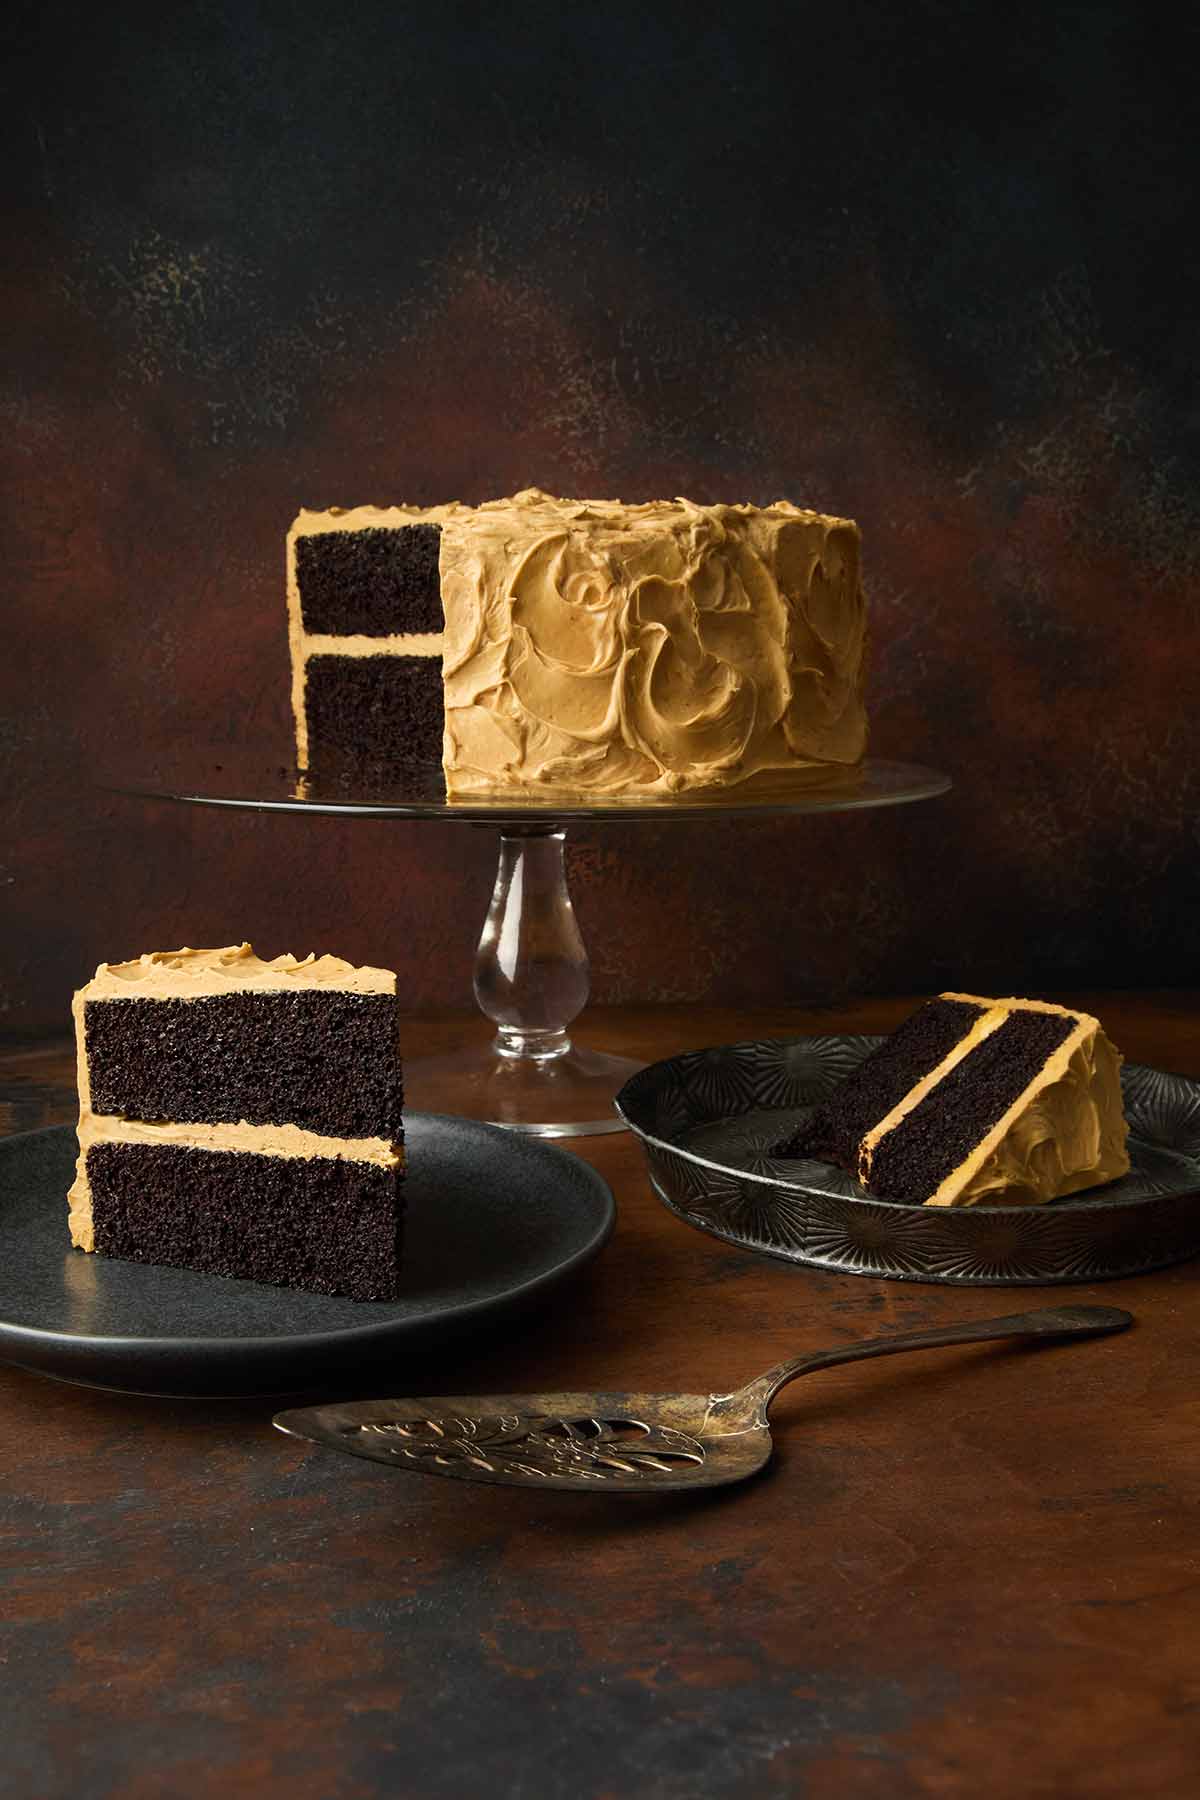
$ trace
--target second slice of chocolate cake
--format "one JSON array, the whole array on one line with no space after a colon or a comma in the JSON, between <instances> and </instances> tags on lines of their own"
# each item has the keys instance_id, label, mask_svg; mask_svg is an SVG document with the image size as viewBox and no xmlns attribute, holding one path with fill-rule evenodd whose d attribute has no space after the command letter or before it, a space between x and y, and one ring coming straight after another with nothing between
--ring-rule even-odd
<instances>
[{"instance_id":1,"label":"second slice of chocolate cake","mask_svg":"<svg viewBox=\"0 0 1200 1800\"><path fill-rule=\"evenodd\" d=\"M104 964L75 998L80 1113L77 1175L70 1197L71 1241L84 1251L364 1299L394 1298L399 1282L403 1176L402 1081L394 974L355 966L332 957L262 961L247 945L150 954L128 963Z\"/></svg>"},{"instance_id":2,"label":"second slice of chocolate cake","mask_svg":"<svg viewBox=\"0 0 1200 1800\"><path fill-rule=\"evenodd\" d=\"M1095 1018L1044 1002L945 993L924 1004L835 1089L802 1127L774 1147L775 1156L831 1161L857 1176L867 1191L881 1198L912 1204L950 1206L1041 1203L1116 1179L1129 1169L1120 1081L1121 1059Z\"/></svg>"}]
</instances>

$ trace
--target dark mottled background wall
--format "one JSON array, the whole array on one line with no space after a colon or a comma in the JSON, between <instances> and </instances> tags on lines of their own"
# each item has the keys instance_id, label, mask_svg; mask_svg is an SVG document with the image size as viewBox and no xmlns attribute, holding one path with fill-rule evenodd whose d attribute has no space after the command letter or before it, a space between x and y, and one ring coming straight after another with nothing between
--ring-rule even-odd
<instances>
[{"instance_id":1,"label":"dark mottled background wall","mask_svg":"<svg viewBox=\"0 0 1200 1800\"><path fill-rule=\"evenodd\" d=\"M148 739L284 745L288 728L282 539L297 505L483 498L530 484L577 494L797 501L856 516L863 526L874 621L874 748L951 770L953 797L899 813L805 823L602 826L577 834L572 869L600 999L763 1001L960 983L991 990L1185 983L1200 979L1196 821L1200 810L1197 441L1195 34L1148 32L1139 7L788 6L360 4L348 9L229 0L219 5L17 8L5 27L4 538L0 1023L13 1030L61 1029L69 990L102 957L251 936L266 953L328 949L397 966L415 1005L462 1002L493 863L488 835L461 827L276 819L140 805L93 789L104 757Z\"/></svg>"}]
</instances>

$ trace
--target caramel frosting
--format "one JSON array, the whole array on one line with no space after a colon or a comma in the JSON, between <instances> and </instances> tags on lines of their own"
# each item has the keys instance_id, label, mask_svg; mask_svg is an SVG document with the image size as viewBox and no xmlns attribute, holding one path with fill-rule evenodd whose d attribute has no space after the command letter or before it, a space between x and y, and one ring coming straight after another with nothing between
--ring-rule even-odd
<instances>
[{"instance_id":1,"label":"caramel frosting","mask_svg":"<svg viewBox=\"0 0 1200 1800\"><path fill-rule=\"evenodd\" d=\"M865 624L856 524L779 502L766 506L563 500L529 489L478 507L364 507L300 513L288 538L288 602L298 766L307 769L306 664L311 655L442 655L445 705L444 772L449 796L538 792L610 797L677 793L854 769L865 754L867 727L862 695ZM295 542L306 534L417 524L441 526L440 573L446 633L375 638L314 638L303 631L295 566Z\"/></svg>"},{"instance_id":2,"label":"caramel frosting","mask_svg":"<svg viewBox=\"0 0 1200 1800\"><path fill-rule=\"evenodd\" d=\"M875 1148L950 1070L1017 1010L1040 1011L1071 1019L1075 1027L1017 1099L924 1204L943 1206L1039 1204L1117 1179L1128 1172L1127 1131L1120 1086L1121 1057L1094 1017L1049 1003L1011 998L996 1001L950 992L940 998L965 1002L986 1009L949 1056L914 1088L862 1141L859 1163L860 1178L867 1184Z\"/></svg>"},{"instance_id":3,"label":"caramel frosting","mask_svg":"<svg viewBox=\"0 0 1200 1800\"><path fill-rule=\"evenodd\" d=\"M685 500L629 506L616 502L563 501L531 489L443 523L441 569L446 628L443 655L446 708L444 768L449 795L529 790L605 796L733 786L774 771L855 766L864 754L867 732L860 685L865 632L857 526L779 502L770 507L698 506Z\"/></svg>"},{"instance_id":4,"label":"caramel frosting","mask_svg":"<svg viewBox=\"0 0 1200 1800\"><path fill-rule=\"evenodd\" d=\"M363 994L394 994L396 981L394 972L354 965L330 955L300 959L287 954L264 962L248 943L216 949L149 953L129 962L100 964L94 978L74 994L72 1010L75 1025L80 1113L77 1131L79 1146L75 1180L68 1195L71 1242L88 1252L94 1248L90 1186L86 1170L87 1151L96 1143L172 1144L180 1147L306 1158L337 1157L394 1168L403 1166L403 1148L382 1138L344 1139L329 1137L289 1124L146 1122L92 1112L84 1009L89 1003L114 999L199 999L236 991L289 991L313 986Z\"/></svg>"},{"instance_id":5,"label":"caramel frosting","mask_svg":"<svg viewBox=\"0 0 1200 1800\"><path fill-rule=\"evenodd\" d=\"M1041 1203L1116 1179L1128 1172L1127 1128L1120 1102L1119 1055L1101 1030L1089 1041L1085 1034L1064 1063L1062 1047L1051 1060L1044 1084L986 1138L973 1158L956 1195L945 1183L930 1203L952 1205Z\"/></svg>"},{"instance_id":6,"label":"caramel frosting","mask_svg":"<svg viewBox=\"0 0 1200 1800\"><path fill-rule=\"evenodd\" d=\"M76 1002L118 998L157 998L190 999L249 988L280 991L316 986L363 994L395 994L395 973L366 966L358 967L332 955L300 959L285 954L269 961L260 960L249 943L217 949L190 949L149 953L129 962L100 964L93 979L76 994Z\"/></svg>"},{"instance_id":7,"label":"caramel frosting","mask_svg":"<svg viewBox=\"0 0 1200 1800\"><path fill-rule=\"evenodd\" d=\"M386 506L370 504L348 508L336 506L324 510L300 509L289 534L292 541L303 536L368 529L395 529L414 524L439 524L454 517L467 516L474 510L460 502L455 501L427 507L402 503Z\"/></svg>"}]
</instances>

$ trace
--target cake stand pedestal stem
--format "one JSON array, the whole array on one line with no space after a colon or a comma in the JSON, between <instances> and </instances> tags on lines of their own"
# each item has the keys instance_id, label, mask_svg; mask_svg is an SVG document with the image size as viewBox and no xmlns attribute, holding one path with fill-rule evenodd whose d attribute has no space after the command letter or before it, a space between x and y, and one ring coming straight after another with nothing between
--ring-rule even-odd
<instances>
[{"instance_id":1,"label":"cake stand pedestal stem","mask_svg":"<svg viewBox=\"0 0 1200 1800\"><path fill-rule=\"evenodd\" d=\"M498 1055L546 1062L569 1054L572 1048L567 1028L584 1007L589 993L589 963L568 890L564 858L565 828L510 827L501 830L496 883L476 955L473 990L481 1010L498 1025L493 1047Z\"/></svg>"},{"instance_id":2,"label":"cake stand pedestal stem","mask_svg":"<svg viewBox=\"0 0 1200 1800\"><path fill-rule=\"evenodd\" d=\"M589 1135L625 1129L611 1105L616 1092L641 1065L634 1060L587 1050L572 1043L568 1028L584 1008L589 994L589 961L568 891L565 863L565 826L539 823L501 826L496 879L475 960L474 991L481 1010L498 1028L491 1044L436 1057L406 1060L406 1097L409 1105L425 1110L424 1090L437 1095L439 1107L537 1136Z\"/></svg>"}]
</instances>

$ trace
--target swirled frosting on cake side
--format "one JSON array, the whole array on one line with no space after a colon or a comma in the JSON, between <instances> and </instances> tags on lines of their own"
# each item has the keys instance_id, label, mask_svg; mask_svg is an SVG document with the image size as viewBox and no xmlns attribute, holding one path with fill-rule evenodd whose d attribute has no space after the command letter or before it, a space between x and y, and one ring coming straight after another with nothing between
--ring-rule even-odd
<instances>
[{"instance_id":1,"label":"swirled frosting on cake side","mask_svg":"<svg viewBox=\"0 0 1200 1800\"><path fill-rule=\"evenodd\" d=\"M966 1181L944 1183L932 1203L957 1205L1041 1203L1120 1178L1128 1172L1127 1129L1121 1101L1120 1057L1097 1023L1084 1014L1075 1035L1052 1060L1030 1098L971 1159Z\"/></svg>"},{"instance_id":2,"label":"swirled frosting on cake side","mask_svg":"<svg viewBox=\"0 0 1200 1800\"><path fill-rule=\"evenodd\" d=\"M726 788L776 773L853 768L864 755L867 732L861 685L865 633L857 525L778 502L771 507L699 506L683 500L642 504L561 501L529 490L442 523L441 576L444 605L445 773L450 795L524 790L609 796Z\"/></svg>"}]
</instances>

